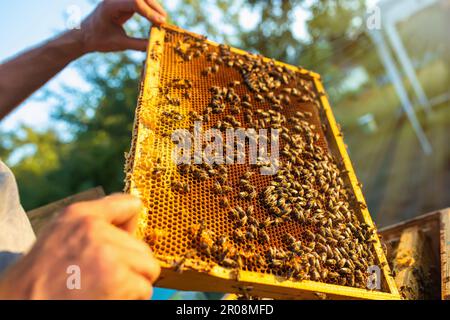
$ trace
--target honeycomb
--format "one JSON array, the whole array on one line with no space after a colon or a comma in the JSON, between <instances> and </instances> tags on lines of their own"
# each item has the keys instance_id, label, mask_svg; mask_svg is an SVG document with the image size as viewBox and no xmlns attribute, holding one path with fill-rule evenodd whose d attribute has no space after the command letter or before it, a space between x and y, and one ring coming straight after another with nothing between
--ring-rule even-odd
<instances>
[{"instance_id":1,"label":"honeycomb","mask_svg":"<svg viewBox=\"0 0 450 320\"><path fill-rule=\"evenodd\" d=\"M140 97L136 114L136 120L131 150L127 157L125 190L139 195L146 207L140 222L140 236L149 244L155 255L169 267L181 272L186 269L205 272L218 265L238 272L245 271L274 275L297 281L308 280L364 288L367 278L365 270L355 265L351 257L347 257L345 264L329 263L330 257L314 247L326 247L328 243L320 240L333 237L322 229L339 225L342 232L350 224L353 230L346 235L354 243L364 245L364 266L378 263L377 256L371 245L373 229L360 220L360 206L349 184L342 161L329 145L330 135L320 98L322 94L318 90L309 72L300 68L289 69L274 61L214 44L200 37L172 29L166 29L164 41L158 40L151 49L147 63L155 65L153 74L144 76L153 79L142 82L141 91L149 93ZM260 175L258 167L248 164L230 164L208 167L211 173L201 180L192 173L192 167L202 165L191 165L185 173L172 160L173 143L170 136L176 129L192 129L193 115L210 118L203 122L203 130L214 128L228 116L247 127L244 109L234 113L228 103L219 113L205 112L214 97L211 87L232 89L238 97L249 95L253 111L268 112L275 105L267 97L268 91L261 92L262 100L258 96L258 91L250 87L259 80L250 73L243 72L241 67L215 59L232 54L233 61L255 59L262 62L261 69L268 65L289 76L270 90L276 97L283 97L279 114L285 118L283 125L289 133L296 124L289 121L302 115L303 125L309 127L313 138L304 136L307 131L298 131L302 141L310 141L311 158L303 158L305 167L297 166L300 170L312 168L314 161L324 161L338 172L339 185L331 186L343 198L335 199L348 205L345 221L313 223L306 219L300 222L285 214L282 220L269 211L263 195L269 186L276 184L277 175ZM313 208L326 210L328 200L318 195L325 193L315 174L300 179L319 199ZM258 236L248 236L249 224L229 214L241 207L245 211L252 209L249 215L257 228ZM243 176L253 188L255 196L243 198L238 195L243 191ZM226 195L215 193L218 181L230 189ZM301 254L292 254L294 243L301 243ZM306 211L315 199L308 199L300 207ZM281 153L281 173L289 160ZM284 150L289 140L280 139L280 150ZM245 234L243 239L236 239L237 228ZM347 266L353 269L350 275L342 272ZM293 272L293 265L301 266L301 272ZM329 247L334 252L340 257L339 248ZM356 281L354 273L356 269L361 271ZM267 236L264 241L260 238L263 230ZM292 88L296 88L298 94L292 96ZM264 221L269 221L268 227L262 227ZM338 241L329 239L338 247ZM312 259L313 267L307 266ZM229 204L222 203L225 197ZM294 202L290 208L297 208Z\"/></svg>"}]
</instances>

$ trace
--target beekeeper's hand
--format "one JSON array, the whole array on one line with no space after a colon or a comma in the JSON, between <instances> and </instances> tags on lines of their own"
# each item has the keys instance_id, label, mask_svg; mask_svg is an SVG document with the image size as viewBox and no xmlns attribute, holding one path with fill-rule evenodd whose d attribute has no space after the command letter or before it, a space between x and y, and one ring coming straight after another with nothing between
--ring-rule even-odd
<instances>
[{"instance_id":1,"label":"beekeeper's hand","mask_svg":"<svg viewBox=\"0 0 450 320\"><path fill-rule=\"evenodd\" d=\"M130 49L134 50L145 51L147 46L147 40L128 37L122 25L131 18L135 12L156 24L164 23L167 15L163 8L158 3L156 0L103 0L95 10L81 25L82 40L84 44L84 52L105 52L118 51Z\"/></svg>"},{"instance_id":2,"label":"beekeeper's hand","mask_svg":"<svg viewBox=\"0 0 450 320\"><path fill-rule=\"evenodd\" d=\"M140 200L127 195L114 195L97 201L83 202L72 205L47 228L28 254L11 267L0 280L0 299L150 299L152 292L152 285L159 275L160 271L159 263L153 256L147 245L133 237L137 216L141 208Z\"/></svg>"}]
</instances>

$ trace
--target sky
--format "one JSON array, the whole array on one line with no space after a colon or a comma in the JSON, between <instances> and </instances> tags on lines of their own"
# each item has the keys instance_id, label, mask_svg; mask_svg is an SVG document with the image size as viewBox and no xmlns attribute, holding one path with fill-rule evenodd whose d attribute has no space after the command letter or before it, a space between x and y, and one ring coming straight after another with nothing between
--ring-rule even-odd
<instances>
[{"instance_id":1,"label":"sky","mask_svg":"<svg viewBox=\"0 0 450 320\"><path fill-rule=\"evenodd\" d=\"M0 1L0 44L0 63L23 51L48 39L67 29L67 24L72 21L71 17L79 12L81 17L87 16L93 7L91 1L87 0L23 0L19 1ZM15 128L22 122L37 128L45 128L52 124L49 120L51 105L39 100L39 96L44 91L41 89L20 106L0 123L0 130L10 130ZM69 66L43 88L58 92L61 84L65 84L82 88L86 88L86 84L74 69Z\"/></svg>"}]
</instances>

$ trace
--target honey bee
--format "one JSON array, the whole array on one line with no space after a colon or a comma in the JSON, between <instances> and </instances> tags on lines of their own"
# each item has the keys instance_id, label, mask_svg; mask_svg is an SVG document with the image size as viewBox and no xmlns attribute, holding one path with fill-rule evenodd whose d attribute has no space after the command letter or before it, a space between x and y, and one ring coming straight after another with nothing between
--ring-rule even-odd
<instances>
[{"instance_id":1,"label":"honey bee","mask_svg":"<svg viewBox=\"0 0 450 320\"><path fill-rule=\"evenodd\" d=\"M231 192L233 190L231 186L225 185L226 186L222 186L222 192L223 194L227 194Z\"/></svg>"},{"instance_id":2,"label":"honey bee","mask_svg":"<svg viewBox=\"0 0 450 320\"><path fill-rule=\"evenodd\" d=\"M251 235L255 236L253 237L256 238L258 237L258 230L256 226L254 225L249 225L248 228L249 232L253 234Z\"/></svg>"},{"instance_id":3,"label":"honey bee","mask_svg":"<svg viewBox=\"0 0 450 320\"><path fill-rule=\"evenodd\" d=\"M219 203L222 208L228 208L230 205L229 201L227 197L223 197L220 201L220 203Z\"/></svg>"},{"instance_id":4,"label":"honey bee","mask_svg":"<svg viewBox=\"0 0 450 320\"><path fill-rule=\"evenodd\" d=\"M237 267L237 262L229 258L224 258L221 262L222 265L226 267L233 268Z\"/></svg>"},{"instance_id":5,"label":"honey bee","mask_svg":"<svg viewBox=\"0 0 450 320\"><path fill-rule=\"evenodd\" d=\"M246 214L245 210L240 206L239 205L235 207L237 208L235 208L241 218L242 217L246 215Z\"/></svg>"},{"instance_id":6,"label":"honey bee","mask_svg":"<svg viewBox=\"0 0 450 320\"><path fill-rule=\"evenodd\" d=\"M287 233L285 233L284 236L285 241L289 244L291 244L295 242L296 242L296 240L291 234Z\"/></svg>"},{"instance_id":7,"label":"honey bee","mask_svg":"<svg viewBox=\"0 0 450 320\"><path fill-rule=\"evenodd\" d=\"M234 80L236 81L232 81L229 85L229 87L233 88L239 86L241 84L240 81Z\"/></svg>"},{"instance_id":8,"label":"honey bee","mask_svg":"<svg viewBox=\"0 0 450 320\"><path fill-rule=\"evenodd\" d=\"M269 217L262 223L262 227L267 228L269 227L273 224L273 220Z\"/></svg>"},{"instance_id":9,"label":"honey bee","mask_svg":"<svg viewBox=\"0 0 450 320\"><path fill-rule=\"evenodd\" d=\"M306 231L305 229L306 236L310 239L314 241L316 237L316 235L314 233L307 229Z\"/></svg>"},{"instance_id":10,"label":"honey bee","mask_svg":"<svg viewBox=\"0 0 450 320\"><path fill-rule=\"evenodd\" d=\"M358 203L361 209L363 209L363 210L367 209L367 205L364 203L360 201L358 201Z\"/></svg>"},{"instance_id":11,"label":"honey bee","mask_svg":"<svg viewBox=\"0 0 450 320\"><path fill-rule=\"evenodd\" d=\"M237 220L239 220L241 218L238 211L237 210L232 208L230 211L230 213L231 217L232 217Z\"/></svg>"},{"instance_id":12,"label":"honey bee","mask_svg":"<svg viewBox=\"0 0 450 320\"><path fill-rule=\"evenodd\" d=\"M172 266L177 273L182 273L186 260L187 259L192 257L194 252L192 251L190 251L186 253L180 258L179 259L175 259Z\"/></svg>"},{"instance_id":13,"label":"honey bee","mask_svg":"<svg viewBox=\"0 0 450 320\"><path fill-rule=\"evenodd\" d=\"M245 235L242 231L241 229L235 229L233 232L233 237L236 242L241 242L245 240Z\"/></svg>"},{"instance_id":14,"label":"honey bee","mask_svg":"<svg viewBox=\"0 0 450 320\"><path fill-rule=\"evenodd\" d=\"M244 216L239 219L239 224L240 226L244 226L247 225L248 217L246 216Z\"/></svg>"},{"instance_id":15,"label":"honey bee","mask_svg":"<svg viewBox=\"0 0 450 320\"><path fill-rule=\"evenodd\" d=\"M216 181L213 186L213 192L217 194L222 194L223 192L222 185L218 182Z\"/></svg>"},{"instance_id":16,"label":"honey bee","mask_svg":"<svg viewBox=\"0 0 450 320\"><path fill-rule=\"evenodd\" d=\"M351 274L351 269L347 268L340 268L339 271L341 274Z\"/></svg>"},{"instance_id":17,"label":"honey bee","mask_svg":"<svg viewBox=\"0 0 450 320\"><path fill-rule=\"evenodd\" d=\"M241 192L239 192L239 198L242 199L247 199L249 197L249 193L245 191Z\"/></svg>"},{"instance_id":18,"label":"honey bee","mask_svg":"<svg viewBox=\"0 0 450 320\"><path fill-rule=\"evenodd\" d=\"M270 238L266 231L262 230L259 233L261 241L264 242L268 243L270 240Z\"/></svg>"},{"instance_id":19,"label":"honey bee","mask_svg":"<svg viewBox=\"0 0 450 320\"><path fill-rule=\"evenodd\" d=\"M202 71L202 75L207 76L211 74L212 72L212 68L210 67L208 67Z\"/></svg>"},{"instance_id":20,"label":"honey bee","mask_svg":"<svg viewBox=\"0 0 450 320\"><path fill-rule=\"evenodd\" d=\"M181 182L177 181L173 182L172 181L171 187L172 185L172 190L174 191L178 191L178 192L183 189L183 184Z\"/></svg>"},{"instance_id":21,"label":"honey bee","mask_svg":"<svg viewBox=\"0 0 450 320\"><path fill-rule=\"evenodd\" d=\"M283 261L278 259L272 259L271 261L271 265L274 267L279 267L283 265Z\"/></svg>"},{"instance_id":22,"label":"honey bee","mask_svg":"<svg viewBox=\"0 0 450 320\"><path fill-rule=\"evenodd\" d=\"M256 95L256 100L259 102L263 102L264 100L263 96L259 94Z\"/></svg>"}]
</instances>

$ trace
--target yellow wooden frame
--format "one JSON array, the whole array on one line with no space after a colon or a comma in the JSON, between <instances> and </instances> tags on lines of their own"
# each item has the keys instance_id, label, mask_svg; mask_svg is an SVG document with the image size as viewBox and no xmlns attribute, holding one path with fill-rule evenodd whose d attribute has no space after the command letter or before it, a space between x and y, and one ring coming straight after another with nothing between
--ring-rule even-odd
<instances>
[{"instance_id":1,"label":"yellow wooden frame","mask_svg":"<svg viewBox=\"0 0 450 320\"><path fill-rule=\"evenodd\" d=\"M300 282L282 279L272 275L246 271L239 271L239 282L234 272L220 266L215 266L208 271L202 272L191 270L185 271L181 274L175 272L168 261L161 261L162 273L156 284L157 286L191 291L229 292L240 293L239 288L247 286L252 288L251 295L280 299L317 299L325 296L334 299L401 299L392 276L378 236L376 236L376 240L373 244L383 276L382 285L386 292L368 290L305 280ZM158 95L159 79L159 58L162 54L166 29L189 34L197 37L201 37L174 26L164 25L160 27L152 27L140 95L135 117L135 132L130 153L127 158L128 170L132 171L140 152L139 148L141 139L156 139L154 132L156 120L156 113L150 113L150 120L148 114L145 126L140 119L140 111L143 103L150 101ZM319 74L279 62L275 63L309 76L313 80L317 90L321 95L320 99L328 127L331 131L327 136L330 147L342 160L348 173L348 181L351 185L357 199L360 203L365 204L364 198L346 149L340 130L336 122L323 86ZM360 217L367 225L374 226L373 222L367 209L361 208ZM140 196L131 179L125 189L131 193ZM231 48L234 53L247 54L242 50ZM211 41L206 41L216 47L218 44Z\"/></svg>"}]
</instances>

